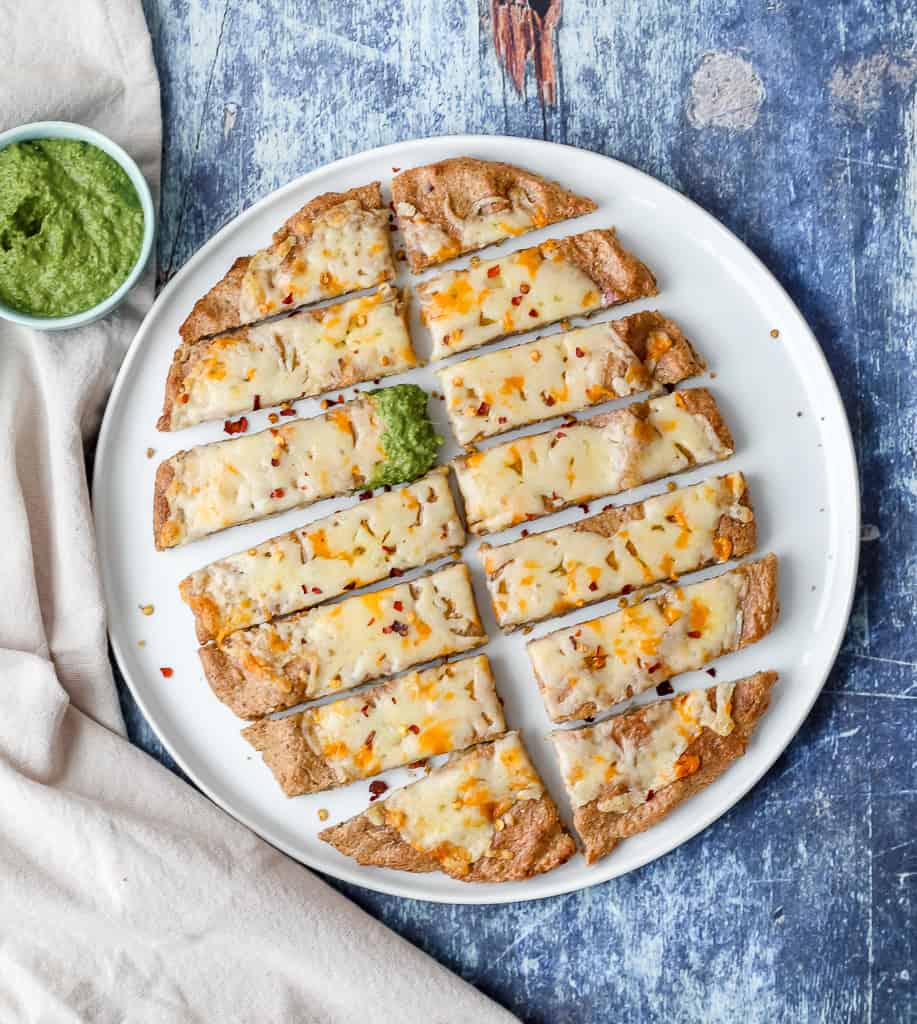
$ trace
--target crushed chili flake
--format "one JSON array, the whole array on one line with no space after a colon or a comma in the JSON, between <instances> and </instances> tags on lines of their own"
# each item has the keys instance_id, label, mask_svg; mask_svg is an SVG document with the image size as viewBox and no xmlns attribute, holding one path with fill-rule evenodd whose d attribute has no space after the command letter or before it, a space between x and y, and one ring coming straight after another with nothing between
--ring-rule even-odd
<instances>
[{"instance_id":1,"label":"crushed chili flake","mask_svg":"<svg viewBox=\"0 0 917 1024\"><path fill-rule=\"evenodd\" d=\"M401 612L403 611L403 602L399 600L393 603L393 606L396 611Z\"/></svg>"},{"instance_id":2,"label":"crushed chili flake","mask_svg":"<svg viewBox=\"0 0 917 1024\"><path fill-rule=\"evenodd\" d=\"M390 493L392 490L392 486L387 484L383 486L383 491L386 493Z\"/></svg>"},{"instance_id":3,"label":"crushed chili flake","mask_svg":"<svg viewBox=\"0 0 917 1024\"><path fill-rule=\"evenodd\" d=\"M405 623L396 620L391 623L391 630L402 636L406 636L409 631L409 626Z\"/></svg>"},{"instance_id":4,"label":"crushed chili flake","mask_svg":"<svg viewBox=\"0 0 917 1024\"><path fill-rule=\"evenodd\" d=\"M567 434L566 433L562 431L558 431L555 435L556 439L561 439L567 436Z\"/></svg>"},{"instance_id":5,"label":"crushed chili flake","mask_svg":"<svg viewBox=\"0 0 917 1024\"><path fill-rule=\"evenodd\" d=\"M556 399L551 395L547 395L544 399L545 404L550 407L556 403Z\"/></svg>"},{"instance_id":6,"label":"crushed chili flake","mask_svg":"<svg viewBox=\"0 0 917 1024\"><path fill-rule=\"evenodd\" d=\"M646 800L647 802L652 800L654 798L655 794L654 790L649 790L647 793Z\"/></svg>"},{"instance_id":7,"label":"crushed chili flake","mask_svg":"<svg viewBox=\"0 0 917 1024\"><path fill-rule=\"evenodd\" d=\"M364 704L361 708L361 714L365 717L369 716L369 704Z\"/></svg>"},{"instance_id":8,"label":"crushed chili flake","mask_svg":"<svg viewBox=\"0 0 917 1024\"><path fill-rule=\"evenodd\" d=\"M397 568L392 568L389 573L389 578L396 578L400 577L404 575L404 570Z\"/></svg>"},{"instance_id":9,"label":"crushed chili flake","mask_svg":"<svg viewBox=\"0 0 917 1024\"><path fill-rule=\"evenodd\" d=\"M228 434L233 435L247 431L248 427L248 422L247 418L243 416L237 421L226 420L224 423L224 431Z\"/></svg>"},{"instance_id":10,"label":"crushed chili flake","mask_svg":"<svg viewBox=\"0 0 917 1024\"><path fill-rule=\"evenodd\" d=\"M323 411L327 410L333 404L330 400L326 399L322 399L320 406Z\"/></svg>"},{"instance_id":11,"label":"crushed chili flake","mask_svg":"<svg viewBox=\"0 0 917 1024\"><path fill-rule=\"evenodd\" d=\"M530 285L527 283L521 283L520 286L520 292L524 295L529 293L531 289Z\"/></svg>"},{"instance_id":12,"label":"crushed chili flake","mask_svg":"<svg viewBox=\"0 0 917 1024\"><path fill-rule=\"evenodd\" d=\"M485 416L489 414L490 408L489 403L485 402L481 402L477 410L477 414L481 416Z\"/></svg>"},{"instance_id":13,"label":"crushed chili flake","mask_svg":"<svg viewBox=\"0 0 917 1024\"><path fill-rule=\"evenodd\" d=\"M292 293L290 293L285 297L283 298L282 303L288 305L292 303L293 299Z\"/></svg>"},{"instance_id":14,"label":"crushed chili flake","mask_svg":"<svg viewBox=\"0 0 917 1024\"><path fill-rule=\"evenodd\" d=\"M253 411L259 411L261 407L261 399L260 394L255 394L253 397Z\"/></svg>"},{"instance_id":15,"label":"crushed chili flake","mask_svg":"<svg viewBox=\"0 0 917 1024\"><path fill-rule=\"evenodd\" d=\"M533 309L530 309L528 315L533 318L537 318L538 314L537 310Z\"/></svg>"},{"instance_id":16,"label":"crushed chili flake","mask_svg":"<svg viewBox=\"0 0 917 1024\"><path fill-rule=\"evenodd\" d=\"M507 421L507 417L503 416L499 416L501 417L498 417L498 423L501 424L505 424Z\"/></svg>"},{"instance_id":17,"label":"crushed chili flake","mask_svg":"<svg viewBox=\"0 0 917 1024\"><path fill-rule=\"evenodd\" d=\"M589 583L588 589L593 592L597 591L598 587L598 586L597 582L593 581Z\"/></svg>"},{"instance_id":18,"label":"crushed chili flake","mask_svg":"<svg viewBox=\"0 0 917 1024\"><path fill-rule=\"evenodd\" d=\"M521 537L525 538L529 536L529 531L526 529L522 529L521 533Z\"/></svg>"},{"instance_id":19,"label":"crushed chili flake","mask_svg":"<svg viewBox=\"0 0 917 1024\"><path fill-rule=\"evenodd\" d=\"M575 354L578 358L582 358L585 356L585 352L581 348L577 346L575 349Z\"/></svg>"},{"instance_id":20,"label":"crushed chili flake","mask_svg":"<svg viewBox=\"0 0 917 1024\"><path fill-rule=\"evenodd\" d=\"M407 727L408 731L416 735L420 733L420 728L416 724L412 724Z\"/></svg>"},{"instance_id":21,"label":"crushed chili flake","mask_svg":"<svg viewBox=\"0 0 917 1024\"><path fill-rule=\"evenodd\" d=\"M314 585L311 589L312 594L313 593L318 594L322 593L322 589Z\"/></svg>"},{"instance_id":22,"label":"crushed chili flake","mask_svg":"<svg viewBox=\"0 0 917 1024\"><path fill-rule=\"evenodd\" d=\"M702 636L701 631L697 630L691 630L687 632L687 636L693 639L698 639Z\"/></svg>"},{"instance_id":23,"label":"crushed chili flake","mask_svg":"<svg viewBox=\"0 0 917 1024\"><path fill-rule=\"evenodd\" d=\"M276 488L270 492L270 497L273 499L279 499L283 498L285 492L283 488Z\"/></svg>"},{"instance_id":24,"label":"crushed chili flake","mask_svg":"<svg viewBox=\"0 0 917 1024\"><path fill-rule=\"evenodd\" d=\"M356 581L350 581L342 587L342 591L350 591L356 588Z\"/></svg>"},{"instance_id":25,"label":"crushed chili flake","mask_svg":"<svg viewBox=\"0 0 917 1024\"><path fill-rule=\"evenodd\" d=\"M584 514L588 514L590 510L588 503L581 503L578 507L582 510Z\"/></svg>"},{"instance_id":26,"label":"crushed chili flake","mask_svg":"<svg viewBox=\"0 0 917 1024\"><path fill-rule=\"evenodd\" d=\"M372 490L366 490L360 493L359 498L362 502L369 499L372 498Z\"/></svg>"},{"instance_id":27,"label":"crushed chili flake","mask_svg":"<svg viewBox=\"0 0 917 1024\"><path fill-rule=\"evenodd\" d=\"M673 693L674 689L671 683L667 681L665 681L657 685L656 691L659 696L666 696Z\"/></svg>"},{"instance_id":28,"label":"crushed chili flake","mask_svg":"<svg viewBox=\"0 0 917 1024\"><path fill-rule=\"evenodd\" d=\"M170 678L173 676L174 670L170 667L160 667L160 671L164 678Z\"/></svg>"},{"instance_id":29,"label":"crushed chili flake","mask_svg":"<svg viewBox=\"0 0 917 1024\"><path fill-rule=\"evenodd\" d=\"M631 593L634 589L632 585L626 584L621 588L621 593L626 595Z\"/></svg>"},{"instance_id":30,"label":"crushed chili flake","mask_svg":"<svg viewBox=\"0 0 917 1024\"><path fill-rule=\"evenodd\" d=\"M419 769L425 767L426 762L422 759L409 763L408 768L413 769Z\"/></svg>"},{"instance_id":31,"label":"crushed chili flake","mask_svg":"<svg viewBox=\"0 0 917 1024\"><path fill-rule=\"evenodd\" d=\"M521 295L517 296L513 296L511 299L511 304L514 306L519 306L522 301L522 296Z\"/></svg>"},{"instance_id":32,"label":"crushed chili flake","mask_svg":"<svg viewBox=\"0 0 917 1024\"><path fill-rule=\"evenodd\" d=\"M715 678L717 674L717 672L716 668L710 668L706 670L707 674L712 677Z\"/></svg>"},{"instance_id":33,"label":"crushed chili flake","mask_svg":"<svg viewBox=\"0 0 917 1024\"><path fill-rule=\"evenodd\" d=\"M397 173L400 172L401 168L399 167L393 166L391 169L393 173Z\"/></svg>"},{"instance_id":34,"label":"crushed chili flake","mask_svg":"<svg viewBox=\"0 0 917 1024\"><path fill-rule=\"evenodd\" d=\"M271 460L271 466L277 468L280 464L280 459L274 456Z\"/></svg>"},{"instance_id":35,"label":"crushed chili flake","mask_svg":"<svg viewBox=\"0 0 917 1024\"><path fill-rule=\"evenodd\" d=\"M296 416L296 410L292 407L288 406L280 409L280 416Z\"/></svg>"},{"instance_id":36,"label":"crushed chili flake","mask_svg":"<svg viewBox=\"0 0 917 1024\"><path fill-rule=\"evenodd\" d=\"M382 796L389 788L386 782L379 780L375 780L369 784L370 797L370 801L373 802Z\"/></svg>"},{"instance_id":37,"label":"crushed chili flake","mask_svg":"<svg viewBox=\"0 0 917 1024\"><path fill-rule=\"evenodd\" d=\"M655 673L661 666L661 663L655 663L646 669L648 673L651 674Z\"/></svg>"},{"instance_id":38,"label":"crushed chili flake","mask_svg":"<svg viewBox=\"0 0 917 1024\"><path fill-rule=\"evenodd\" d=\"M500 272L500 268L498 264L488 269L487 274L488 278L492 278L498 276Z\"/></svg>"}]
</instances>

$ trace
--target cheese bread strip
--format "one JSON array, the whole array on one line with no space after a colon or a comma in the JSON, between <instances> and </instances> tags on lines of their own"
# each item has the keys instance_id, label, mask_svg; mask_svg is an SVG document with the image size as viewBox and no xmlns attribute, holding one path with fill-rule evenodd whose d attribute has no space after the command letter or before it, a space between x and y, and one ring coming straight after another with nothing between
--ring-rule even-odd
<instances>
[{"instance_id":1,"label":"cheese bread strip","mask_svg":"<svg viewBox=\"0 0 917 1024\"><path fill-rule=\"evenodd\" d=\"M555 722L591 717L678 674L699 669L719 657L755 643L770 632L776 622L779 609L777 594L778 560L772 554L708 580L668 592L658 597L528 642L527 649L549 717Z\"/></svg>"},{"instance_id":2,"label":"cheese bread strip","mask_svg":"<svg viewBox=\"0 0 917 1024\"><path fill-rule=\"evenodd\" d=\"M674 384L704 371L704 365L675 323L649 310L615 321L567 331L480 356L438 371L453 432L461 445L621 397L645 392L660 393L665 385Z\"/></svg>"},{"instance_id":3,"label":"cheese bread strip","mask_svg":"<svg viewBox=\"0 0 917 1024\"><path fill-rule=\"evenodd\" d=\"M404 384L374 391L311 419L296 419L261 432L183 450L159 464L154 491L154 538L157 549L172 547L236 525L314 503L325 498L415 479L432 467L440 442L426 413L427 394L415 385Z\"/></svg>"},{"instance_id":4,"label":"cheese bread strip","mask_svg":"<svg viewBox=\"0 0 917 1024\"><path fill-rule=\"evenodd\" d=\"M459 750L504 733L506 726L487 656L481 655L418 672L413 672L355 696L300 712L281 719L264 719L244 729L241 733L261 755L287 796L292 797L340 786L437 755Z\"/></svg>"},{"instance_id":5,"label":"cheese bread strip","mask_svg":"<svg viewBox=\"0 0 917 1024\"><path fill-rule=\"evenodd\" d=\"M488 641L477 612L467 567L461 562L422 578L317 608L230 634L221 645L202 647L199 652L208 681L217 697L242 718L257 718L440 658L476 648Z\"/></svg>"},{"instance_id":6,"label":"cheese bread strip","mask_svg":"<svg viewBox=\"0 0 917 1024\"><path fill-rule=\"evenodd\" d=\"M468 527L475 535L494 532L601 496L612 495L695 466L722 460L733 454L733 440L711 394L706 389L692 389L634 404L540 434L531 435L459 458L453 463L465 505Z\"/></svg>"},{"instance_id":7,"label":"cheese bread strip","mask_svg":"<svg viewBox=\"0 0 917 1024\"><path fill-rule=\"evenodd\" d=\"M669 492L632 504L610 508L573 524L529 536L502 546L481 545L480 551L497 622L505 630L539 620L691 572L711 564L745 556L754 550L757 526L743 474L735 473Z\"/></svg>"},{"instance_id":8,"label":"cheese bread strip","mask_svg":"<svg viewBox=\"0 0 917 1024\"><path fill-rule=\"evenodd\" d=\"M597 208L595 203L525 169L504 163L460 157L402 171L392 179L392 193L399 224L404 235L407 254L414 272L534 229L592 212Z\"/></svg>"},{"instance_id":9,"label":"cheese bread strip","mask_svg":"<svg viewBox=\"0 0 917 1024\"><path fill-rule=\"evenodd\" d=\"M591 864L610 853L620 841L650 828L690 797L715 781L731 764L745 753L750 737L768 707L777 673L765 671L732 683L686 692L669 700L652 703L590 727L551 734L568 794L574 809L574 825L582 841L587 862Z\"/></svg>"},{"instance_id":10,"label":"cheese bread strip","mask_svg":"<svg viewBox=\"0 0 917 1024\"><path fill-rule=\"evenodd\" d=\"M322 603L329 599L448 555L463 546L465 535L448 482L448 468L438 466L430 474L398 491L383 493L342 511L203 567L180 582L180 595L194 612L198 639L202 644L214 639L221 641L228 633Z\"/></svg>"},{"instance_id":11,"label":"cheese bread strip","mask_svg":"<svg viewBox=\"0 0 917 1024\"><path fill-rule=\"evenodd\" d=\"M647 267L619 244L614 230L606 228L547 242L497 259L476 262L467 269L447 272L417 285L422 321L431 329L434 360L485 344L496 339L528 331L572 316L584 316L608 307L657 294L656 279Z\"/></svg>"},{"instance_id":12,"label":"cheese bread strip","mask_svg":"<svg viewBox=\"0 0 917 1024\"><path fill-rule=\"evenodd\" d=\"M315 310L300 310L284 318L236 330L191 344L182 344L175 353L167 380L163 411L156 428L168 431L345 387L405 371L417 365L405 317L405 303L397 290L385 285L374 294Z\"/></svg>"},{"instance_id":13,"label":"cheese bread strip","mask_svg":"<svg viewBox=\"0 0 917 1024\"><path fill-rule=\"evenodd\" d=\"M395 276L389 238L388 213L384 207L379 182L340 193L324 193L304 205L273 236L273 244L252 256L238 258L224 277L199 300L179 330L185 344L315 302L374 286Z\"/></svg>"},{"instance_id":14,"label":"cheese bread strip","mask_svg":"<svg viewBox=\"0 0 917 1024\"><path fill-rule=\"evenodd\" d=\"M562 865L575 851L574 842L563 826L554 803L530 761L518 733L511 732L498 739L455 755L419 781L396 791L361 814L319 833L318 837L361 864L417 872L440 871L466 882L499 882L525 879Z\"/></svg>"}]
</instances>

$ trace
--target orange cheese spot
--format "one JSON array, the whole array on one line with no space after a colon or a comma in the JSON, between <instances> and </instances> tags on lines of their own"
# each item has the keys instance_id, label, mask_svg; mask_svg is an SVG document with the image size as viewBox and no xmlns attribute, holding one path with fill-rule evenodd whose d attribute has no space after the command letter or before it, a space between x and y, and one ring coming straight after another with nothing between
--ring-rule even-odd
<instances>
[{"instance_id":1,"label":"orange cheese spot","mask_svg":"<svg viewBox=\"0 0 917 1024\"><path fill-rule=\"evenodd\" d=\"M594 290L589 290L584 295L582 301L583 308L588 308L594 306L598 303L599 297L598 293Z\"/></svg>"},{"instance_id":2,"label":"orange cheese spot","mask_svg":"<svg viewBox=\"0 0 917 1024\"><path fill-rule=\"evenodd\" d=\"M500 389L500 393L504 395L510 395L514 391L518 391L521 395L524 385L524 378L521 376L508 376L504 381Z\"/></svg>"},{"instance_id":3,"label":"orange cheese spot","mask_svg":"<svg viewBox=\"0 0 917 1024\"><path fill-rule=\"evenodd\" d=\"M418 740L421 750L426 754L433 755L450 751L452 747L452 735L448 723L439 721L431 724L423 729Z\"/></svg>"},{"instance_id":4,"label":"orange cheese spot","mask_svg":"<svg viewBox=\"0 0 917 1024\"><path fill-rule=\"evenodd\" d=\"M703 631L709 617L709 608L700 601L694 598L691 603L689 618L689 631Z\"/></svg>"},{"instance_id":5,"label":"orange cheese spot","mask_svg":"<svg viewBox=\"0 0 917 1024\"><path fill-rule=\"evenodd\" d=\"M330 419L338 429L344 433L351 434L351 421L349 413L344 408L336 408L328 414Z\"/></svg>"},{"instance_id":6,"label":"orange cheese spot","mask_svg":"<svg viewBox=\"0 0 917 1024\"><path fill-rule=\"evenodd\" d=\"M515 263L526 270L531 278L534 278L543 259L541 253L538 248L533 247L528 249L522 250L513 257Z\"/></svg>"},{"instance_id":7,"label":"orange cheese spot","mask_svg":"<svg viewBox=\"0 0 917 1024\"><path fill-rule=\"evenodd\" d=\"M649 360L656 361L664 354L671 349L673 343L669 335L663 332L653 332L650 336L647 347L647 355Z\"/></svg>"},{"instance_id":8,"label":"orange cheese spot","mask_svg":"<svg viewBox=\"0 0 917 1024\"><path fill-rule=\"evenodd\" d=\"M699 770L700 764L700 759L697 755L682 754L676 762L674 768L675 774L675 778L679 779L695 773Z\"/></svg>"},{"instance_id":9,"label":"orange cheese spot","mask_svg":"<svg viewBox=\"0 0 917 1024\"><path fill-rule=\"evenodd\" d=\"M458 276L446 290L434 293L431 297L432 312L428 314L435 318L440 318L452 315L467 315L471 310L475 302L475 294L474 290L466 278Z\"/></svg>"}]
</instances>

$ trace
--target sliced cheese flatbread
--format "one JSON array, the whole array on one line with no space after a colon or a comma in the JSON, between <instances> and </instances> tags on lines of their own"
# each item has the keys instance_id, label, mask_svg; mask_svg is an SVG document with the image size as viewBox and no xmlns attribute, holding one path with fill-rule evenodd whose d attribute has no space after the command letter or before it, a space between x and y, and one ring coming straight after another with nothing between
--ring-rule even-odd
<instances>
[{"instance_id":1,"label":"sliced cheese flatbread","mask_svg":"<svg viewBox=\"0 0 917 1024\"><path fill-rule=\"evenodd\" d=\"M778 674L765 671L739 681L691 691L629 711L593 726L551 734L562 776L574 810L574 824L583 844L588 864L610 853L621 840L647 830L687 799L716 780L746 749L751 735L767 708Z\"/></svg>"},{"instance_id":2,"label":"sliced cheese flatbread","mask_svg":"<svg viewBox=\"0 0 917 1024\"><path fill-rule=\"evenodd\" d=\"M754 550L756 535L754 514L743 474L736 473L661 494L633 504L610 508L568 526L533 534L502 546L481 545L480 551L497 622L505 630L556 615L703 568L712 563L745 556Z\"/></svg>"},{"instance_id":3,"label":"sliced cheese flatbread","mask_svg":"<svg viewBox=\"0 0 917 1024\"><path fill-rule=\"evenodd\" d=\"M458 516L445 467L440 467L401 490L379 494L344 510L203 567L184 579L179 586L181 596L194 612L198 641L222 640L228 633L320 604L329 599L456 552L465 542L465 531Z\"/></svg>"},{"instance_id":4,"label":"sliced cheese flatbread","mask_svg":"<svg viewBox=\"0 0 917 1024\"><path fill-rule=\"evenodd\" d=\"M190 343L297 307L375 286L396 276L390 248L389 222L378 182L341 193L325 193L308 202L273 235L273 244L252 256L237 259L226 276L196 303L192 312L179 329L183 342Z\"/></svg>"},{"instance_id":5,"label":"sliced cheese flatbread","mask_svg":"<svg viewBox=\"0 0 917 1024\"><path fill-rule=\"evenodd\" d=\"M561 865L575 852L575 844L562 825L556 807L530 761L518 733L510 732L501 738L452 756L449 760L422 779L391 794L356 817L320 832L319 837L361 864L418 872L439 871L466 882L501 882L528 878Z\"/></svg>"},{"instance_id":6,"label":"sliced cheese flatbread","mask_svg":"<svg viewBox=\"0 0 917 1024\"><path fill-rule=\"evenodd\" d=\"M465 503L468 528L475 534L490 533L601 496L612 495L695 466L722 460L733 454L733 440L709 391L695 388L635 404L547 432L528 436L459 458L453 463Z\"/></svg>"},{"instance_id":7,"label":"sliced cheese flatbread","mask_svg":"<svg viewBox=\"0 0 917 1024\"><path fill-rule=\"evenodd\" d=\"M444 273L417 285L421 316L433 336L433 359L438 359L511 335L525 332L569 317L587 315L618 304L657 294L655 278L647 267L619 244L613 229L589 231L559 240L551 240L497 259L476 262L467 269Z\"/></svg>"},{"instance_id":8,"label":"sliced cheese flatbread","mask_svg":"<svg viewBox=\"0 0 917 1024\"><path fill-rule=\"evenodd\" d=\"M408 331L403 298L397 290L385 285L374 294L315 310L301 310L288 316L180 346L176 351L167 381L163 412L156 427L168 431L310 396L402 372L418 365Z\"/></svg>"},{"instance_id":9,"label":"sliced cheese flatbread","mask_svg":"<svg viewBox=\"0 0 917 1024\"><path fill-rule=\"evenodd\" d=\"M242 718L257 718L440 658L470 650L488 642L474 600L467 566L459 563L427 576L341 601L230 634L221 645L202 647L199 653L209 682L215 694Z\"/></svg>"},{"instance_id":10,"label":"sliced cheese flatbread","mask_svg":"<svg viewBox=\"0 0 917 1024\"><path fill-rule=\"evenodd\" d=\"M616 321L560 332L528 343L488 353L438 371L451 424L457 440L462 445L614 399L643 392L660 393L665 385L675 384L703 371L704 365L676 324L656 312L646 311Z\"/></svg>"},{"instance_id":11,"label":"sliced cheese flatbread","mask_svg":"<svg viewBox=\"0 0 917 1024\"><path fill-rule=\"evenodd\" d=\"M778 562L776 556L770 555L705 581L669 591L663 595L529 642L527 649L549 717L554 721L589 718L678 674L702 668L718 657L756 643L774 627L779 611L777 592Z\"/></svg>"},{"instance_id":12,"label":"sliced cheese flatbread","mask_svg":"<svg viewBox=\"0 0 917 1024\"><path fill-rule=\"evenodd\" d=\"M460 157L402 171L393 178L392 191L396 214L404 237L408 257L414 272L528 231L591 212L597 208L594 202L522 168L503 163Z\"/></svg>"},{"instance_id":13,"label":"sliced cheese flatbread","mask_svg":"<svg viewBox=\"0 0 917 1024\"><path fill-rule=\"evenodd\" d=\"M418 672L413 672L363 693L278 719L265 719L244 729L242 735L259 751L287 796L292 797L343 785L401 766L425 760L433 756L460 750L505 732L504 716L487 657L480 655Z\"/></svg>"},{"instance_id":14,"label":"sliced cheese flatbread","mask_svg":"<svg viewBox=\"0 0 917 1024\"><path fill-rule=\"evenodd\" d=\"M311 419L296 419L260 432L181 451L162 462L157 471L154 495L154 537L157 549L172 547L233 526L357 490L402 482L422 474L432 466L440 442L426 414L427 395L415 385L404 384L375 391ZM405 444L405 430L410 434L410 447Z\"/></svg>"}]
</instances>

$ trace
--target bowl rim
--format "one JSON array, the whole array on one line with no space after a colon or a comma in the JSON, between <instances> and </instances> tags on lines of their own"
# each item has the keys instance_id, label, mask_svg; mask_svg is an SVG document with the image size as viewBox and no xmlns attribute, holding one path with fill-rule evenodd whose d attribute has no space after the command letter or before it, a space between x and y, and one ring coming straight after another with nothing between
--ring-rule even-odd
<instances>
[{"instance_id":1,"label":"bowl rim","mask_svg":"<svg viewBox=\"0 0 917 1024\"><path fill-rule=\"evenodd\" d=\"M95 305L85 310L64 316L39 316L22 312L0 301L0 317L14 323L40 330L62 330L86 325L104 317L118 306L138 280L145 269L151 255L155 233L155 213L151 191L137 163L123 148L101 132L76 122L50 120L27 123L0 133L0 150L18 142L40 139L63 139L88 142L100 149L117 162L128 176L138 195L144 218L144 231L139 254L131 270L115 291Z\"/></svg>"}]
</instances>

